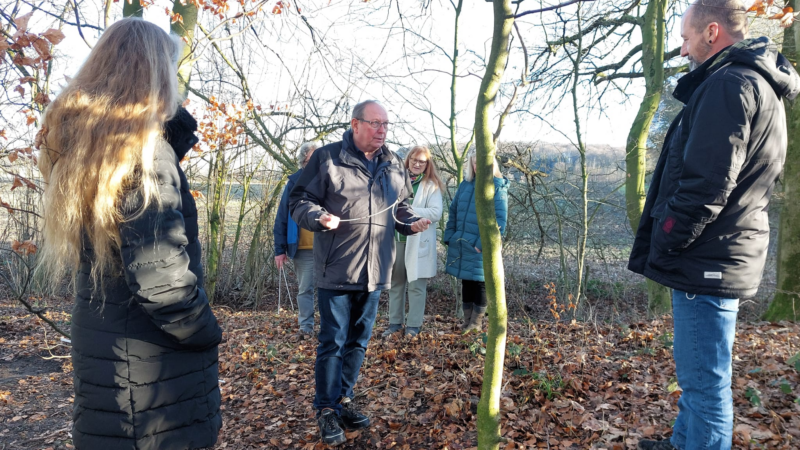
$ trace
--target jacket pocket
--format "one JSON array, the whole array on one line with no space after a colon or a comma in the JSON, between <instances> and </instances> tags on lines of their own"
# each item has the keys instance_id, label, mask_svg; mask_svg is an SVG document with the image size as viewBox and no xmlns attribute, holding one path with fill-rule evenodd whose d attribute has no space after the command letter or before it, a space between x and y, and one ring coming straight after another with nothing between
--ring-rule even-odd
<instances>
[{"instance_id":1,"label":"jacket pocket","mask_svg":"<svg viewBox=\"0 0 800 450\"><path fill-rule=\"evenodd\" d=\"M419 248L418 253L418 258L421 258L426 257L429 255L431 246L431 242L429 238L427 237L422 237L420 240Z\"/></svg>"},{"instance_id":2,"label":"jacket pocket","mask_svg":"<svg viewBox=\"0 0 800 450\"><path fill-rule=\"evenodd\" d=\"M336 234L334 233L331 239L331 242L326 253L325 262L323 268L322 276L325 277L326 272L334 247Z\"/></svg>"}]
</instances>

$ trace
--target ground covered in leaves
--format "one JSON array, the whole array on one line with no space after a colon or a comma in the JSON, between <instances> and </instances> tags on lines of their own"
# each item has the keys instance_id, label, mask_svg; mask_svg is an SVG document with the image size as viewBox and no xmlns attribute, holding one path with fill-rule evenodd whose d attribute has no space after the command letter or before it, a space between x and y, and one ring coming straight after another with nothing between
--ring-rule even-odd
<instances>
[{"instance_id":1,"label":"ground covered in leaves","mask_svg":"<svg viewBox=\"0 0 800 450\"><path fill-rule=\"evenodd\" d=\"M641 438L668 437L679 399L671 351L671 321L667 319L628 324L539 321L510 322L502 400L502 448L582 449L587 448L632 449ZM481 384L483 341L482 335L460 336L454 317L428 316L420 337L379 339L388 323L380 316L356 389L356 401L372 418L371 428L348 434L347 449L468 449L476 447L476 410ZM315 342L298 338L293 312L241 312L222 307L215 310L225 330L225 341L220 347L224 424L217 448L320 449L312 407ZM10 300L0 300L0 449L72 448L69 434L72 393L69 347L53 332ZM734 364L735 448L800 448L800 326L795 324L741 323L738 329ZM68 314L55 308L49 315L61 323L68 323Z\"/></svg>"}]
</instances>

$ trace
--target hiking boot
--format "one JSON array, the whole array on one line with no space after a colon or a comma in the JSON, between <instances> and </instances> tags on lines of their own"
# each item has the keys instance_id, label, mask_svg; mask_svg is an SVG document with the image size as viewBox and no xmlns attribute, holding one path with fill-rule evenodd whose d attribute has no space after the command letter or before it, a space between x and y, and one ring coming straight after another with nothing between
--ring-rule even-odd
<instances>
[{"instance_id":1,"label":"hiking boot","mask_svg":"<svg viewBox=\"0 0 800 450\"><path fill-rule=\"evenodd\" d=\"M640 440L637 446L637 450L678 450L671 444L670 440L666 439L667 440Z\"/></svg>"},{"instance_id":2,"label":"hiking boot","mask_svg":"<svg viewBox=\"0 0 800 450\"><path fill-rule=\"evenodd\" d=\"M485 314L487 307L474 307L469 321L465 322L463 329L463 334L466 334L472 331L476 331L480 332L482 330L484 314Z\"/></svg>"},{"instance_id":3,"label":"hiking boot","mask_svg":"<svg viewBox=\"0 0 800 450\"><path fill-rule=\"evenodd\" d=\"M323 443L332 446L337 446L346 442L346 437L343 430L340 425L340 418L333 409L326 408L322 410L321 414L317 420L320 432L320 436Z\"/></svg>"},{"instance_id":4,"label":"hiking boot","mask_svg":"<svg viewBox=\"0 0 800 450\"><path fill-rule=\"evenodd\" d=\"M404 328L402 324L390 324L388 328L382 333L382 337L388 337L395 333L400 331Z\"/></svg>"},{"instance_id":5,"label":"hiking boot","mask_svg":"<svg viewBox=\"0 0 800 450\"><path fill-rule=\"evenodd\" d=\"M467 326L471 319L474 303L462 303L463 316L462 331L465 331Z\"/></svg>"},{"instance_id":6,"label":"hiking boot","mask_svg":"<svg viewBox=\"0 0 800 450\"><path fill-rule=\"evenodd\" d=\"M313 329L307 329L301 328L299 332L299 336L300 340L305 340L310 339L314 337L314 333Z\"/></svg>"},{"instance_id":7,"label":"hiking boot","mask_svg":"<svg viewBox=\"0 0 800 450\"><path fill-rule=\"evenodd\" d=\"M348 398L346 397L341 400L342 409L340 415L341 422L348 431L351 431L366 428L370 425L369 418L358 411L354 403Z\"/></svg>"},{"instance_id":8,"label":"hiking boot","mask_svg":"<svg viewBox=\"0 0 800 450\"><path fill-rule=\"evenodd\" d=\"M406 327L405 331L405 335L408 337L412 337L417 336L420 332L420 327Z\"/></svg>"}]
</instances>

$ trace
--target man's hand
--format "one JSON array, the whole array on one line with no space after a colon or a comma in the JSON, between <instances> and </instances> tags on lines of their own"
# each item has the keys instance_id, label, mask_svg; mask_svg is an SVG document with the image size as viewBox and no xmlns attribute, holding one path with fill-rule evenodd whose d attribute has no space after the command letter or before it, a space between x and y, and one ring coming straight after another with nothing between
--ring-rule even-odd
<instances>
[{"instance_id":1,"label":"man's hand","mask_svg":"<svg viewBox=\"0 0 800 450\"><path fill-rule=\"evenodd\" d=\"M423 218L412 223L410 227L411 229L414 233L419 233L428 229L429 225L432 223L429 219Z\"/></svg>"},{"instance_id":2,"label":"man's hand","mask_svg":"<svg viewBox=\"0 0 800 450\"><path fill-rule=\"evenodd\" d=\"M287 262L289 258L286 254L281 254L283 255L279 255L275 256L275 263L278 269L282 269L283 265Z\"/></svg>"},{"instance_id":3,"label":"man's hand","mask_svg":"<svg viewBox=\"0 0 800 450\"><path fill-rule=\"evenodd\" d=\"M332 230L338 228L339 222L340 222L340 218L336 216L327 213L322 215L319 219L320 224L325 227Z\"/></svg>"}]
</instances>

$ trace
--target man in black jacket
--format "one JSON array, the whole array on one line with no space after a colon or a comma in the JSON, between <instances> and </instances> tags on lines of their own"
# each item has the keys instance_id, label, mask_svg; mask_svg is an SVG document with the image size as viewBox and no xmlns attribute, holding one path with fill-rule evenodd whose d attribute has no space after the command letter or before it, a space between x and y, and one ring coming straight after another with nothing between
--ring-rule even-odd
<instances>
[{"instance_id":1,"label":"man in black jacket","mask_svg":"<svg viewBox=\"0 0 800 450\"><path fill-rule=\"evenodd\" d=\"M324 443L336 446L346 441L343 429L353 430L369 427L369 419L356 410L352 402L354 385L358 377L376 317L380 290L389 289L395 254L394 230L407 236L424 231L431 222L414 214L407 201L413 192L404 164L383 145L389 125L387 111L375 101L366 101L354 106L350 130L345 132L342 141L327 145L316 151L304 169L289 197L290 214L300 227L315 232L313 245L320 317L319 342L315 367L316 391L314 406L317 410L321 438Z\"/></svg>"},{"instance_id":2,"label":"man in black jacket","mask_svg":"<svg viewBox=\"0 0 800 450\"><path fill-rule=\"evenodd\" d=\"M741 0L699 0L687 9L682 22L682 56L688 57L693 70L679 80L673 96L686 105L670 127L654 173L630 258L629 269L673 289L674 351L678 381L683 391L671 441L640 441L639 449L730 449L732 440L733 414L731 386L731 357L739 298L756 295L767 255L769 228L767 212L771 194L785 159L787 140L786 122L782 98L794 99L800 87L800 77L768 38L746 39L747 27L745 8Z\"/></svg>"}]
</instances>

